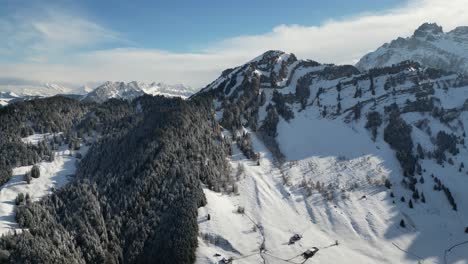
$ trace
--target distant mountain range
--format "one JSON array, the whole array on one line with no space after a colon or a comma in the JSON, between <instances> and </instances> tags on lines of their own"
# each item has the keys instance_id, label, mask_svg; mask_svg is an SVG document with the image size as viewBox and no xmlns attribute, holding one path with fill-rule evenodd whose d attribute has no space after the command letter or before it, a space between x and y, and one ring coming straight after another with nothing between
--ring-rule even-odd
<instances>
[{"instance_id":1,"label":"distant mountain range","mask_svg":"<svg viewBox=\"0 0 468 264\"><path fill-rule=\"evenodd\" d=\"M27 98L48 97L60 94L63 95L75 95L74 98L80 98L88 101L103 102L111 98L126 99L131 100L144 94L157 95L162 95L168 97L179 97L186 98L196 92L196 89L182 84L151 83L136 82L136 81L126 83L122 82L113 82L109 81L100 85L93 89L87 84L77 88L70 88L64 85L58 84L48 83L41 85L10 85L4 87L0 86L0 105L5 105L14 100L21 100Z\"/></svg>"},{"instance_id":2,"label":"distant mountain range","mask_svg":"<svg viewBox=\"0 0 468 264\"><path fill-rule=\"evenodd\" d=\"M378 48L377 50L366 55L355 65L359 70L367 70L372 68L390 66L406 60L410 60L418 62L423 66L457 72L468 72L468 27L464 26L456 28L450 32L444 33L442 27L434 23L423 23L414 33L411 37L403 38L400 37Z\"/></svg>"},{"instance_id":3,"label":"distant mountain range","mask_svg":"<svg viewBox=\"0 0 468 264\"><path fill-rule=\"evenodd\" d=\"M179 97L186 98L195 93L195 90L191 87L180 84L171 85L163 83L152 83L150 84L133 81L128 83L120 82L107 82L93 90L93 91L84 96L83 100L99 102L103 102L111 98L123 99L127 99L131 100L144 94L155 95L162 95L168 97Z\"/></svg>"}]
</instances>

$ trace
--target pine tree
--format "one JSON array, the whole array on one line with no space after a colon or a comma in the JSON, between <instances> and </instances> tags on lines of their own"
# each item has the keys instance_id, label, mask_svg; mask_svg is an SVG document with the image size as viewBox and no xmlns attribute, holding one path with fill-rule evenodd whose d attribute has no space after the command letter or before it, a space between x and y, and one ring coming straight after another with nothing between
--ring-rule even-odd
<instances>
[{"instance_id":1,"label":"pine tree","mask_svg":"<svg viewBox=\"0 0 468 264\"><path fill-rule=\"evenodd\" d=\"M424 152L421 145L418 143L417 147L417 151L419 158L423 159L425 158L424 153Z\"/></svg>"},{"instance_id":2,"label":"pine tree","mask_svg":"<svg viewBox=\"0 0 468 264\"><path fill-rule=\"evenodd\" d=\"M385 187L389 189L390 189L392 185L390 181L388 180L390 179L385 179Z\"/></svg>"},{"instance_id":3,"label":"pine tree","mask_svg":"<svg viewBox=\"0 0 468 264\"><path fill-rule=\"evenodd\" d=\"M426 200L423 191L421 194L421 201L422 203L426 203Z\"/></svg>"},{"instance_id":4,"label":"pine tree","mask_svg":"<svg viewBox=\"0 0 468 264\"><path fill-rule=\"evenodd\" d=\"M405 202L405 197L403 195L401 198L401 202Z\"/></svg>"},{"instance_id":5,"label":"pine tree","mask_svg":"<svg viewBox=\"0 0 468 264\"><path fill-rule=\"evenodd\" d=\"M400 221L400 225L402 228L406 228L406 225L404 220L403 219Z\"/></svg>"},{"instance_id":6,"label":"pine tree","mask_svg":"<svg viewBox=\"0 0 468 264\"><path fill-rule=\"evenodd\" d=\"M375 95L375 90L374 79L372 75L370 77L370 86L371 94L374 95Z\"/></svg>"},{"instance_id":7,"label":"pine tree","mask_svg":"<svg viewBox=\"0 0 468 264\"><path fill-rule=\"evenodd\" d=\"M32 180L31 173L32 172L26 172L24 176L24 180L28 183L26 184L30 184L31 180Z\"/></svg>"},{"instance_id":8,"label":"pine tree","mask_svg":"<svg viewBox=\"0 0 468 264\"><path fill-rule=\"evenodd\" d=\"M23 193L19 193L15 199L15 203L17 206L22 204L24 202L25 198L24 194Z\"/></svg>"},{"instance_id":9,"label":"pine tree","mask_svg":"<svg viewBox=\"0 0 468 264\"><path fill-rule=\"evenodd\" d=\"M31 177L35 178L39 178L40 176L40 170L38 166L36 165L34 165L31 170Z\"/></svg>"},{"instance_id":10,"label":"pine tree","mask_svg":"<svg viewBox=\"0 0 468 264\"><path fill-rule=\"evenodd\" d=\"M409 206L409 208L413 209L413 204L411 199L410 199L408 204Z\"/></svg>"}]
</instances>

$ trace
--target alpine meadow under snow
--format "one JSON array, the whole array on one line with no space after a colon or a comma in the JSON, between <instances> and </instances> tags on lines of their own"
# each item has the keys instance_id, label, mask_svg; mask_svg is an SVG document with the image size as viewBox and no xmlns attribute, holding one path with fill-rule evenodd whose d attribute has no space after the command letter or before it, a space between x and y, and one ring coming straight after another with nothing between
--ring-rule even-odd
<instances>
[{"instance_id":1,"label":"alpine meadow under snow","mask_svg":"<svg viewBox=\"0 0 468 264\"><path fill-rule=\"evenodd\" d=\"M400 38L363 57L356 66L327 64L297 58L294 54L270 50L240 66L224 70L219 77L198 92L183 85L108 82L81 96L66 95L36 98L1 92L0 112L0 263L357 263L468 263L468 167L468 149L465 140L468 127L468 59L466 28L460 27L448 33L435 24L425 23L409 38Z\"/></svg>"}]
</instances>

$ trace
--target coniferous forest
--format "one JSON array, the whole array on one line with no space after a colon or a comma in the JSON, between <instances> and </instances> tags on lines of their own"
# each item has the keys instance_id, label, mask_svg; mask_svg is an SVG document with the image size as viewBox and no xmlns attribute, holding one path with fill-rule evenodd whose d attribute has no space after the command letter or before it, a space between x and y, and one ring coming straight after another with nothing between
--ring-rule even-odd
<instances>
[{"instance_id":1,"label":"coniferous forest","mask_svg":"<svg viewBox=\"0 0 468 264\"><path fill-rule=\"evenodd\" d=\"M51 132L66 131L65 141L92 135L98 138L80 164L76 175L69 184L39 202L18 205L16 219L25 231L0 238L0 263L154 263L155 259L160 263L194 263L197 244L197 208L206 203L201 184L218 191L226 180L228 168L226 157L229 150L221 139L219 130L212 119L213 111L208 100L196 99L188 101L158 97L144 96L132 102L112 100L100 105L87 104L60 97L30 101L5 107L2 111L2 135L8 135L2 145L15 144L21 146L26 154L0 155L12 159L3 162L2 170L11 170L11 165L31 153L31 160L25 160L27 165L40 157L42 150L28 146L19 141L18 132L24 136L36 132ZM40 111L27 111L39 107ZM2 147L2 151L9 151Z\"/></svg>"}]
</instances>

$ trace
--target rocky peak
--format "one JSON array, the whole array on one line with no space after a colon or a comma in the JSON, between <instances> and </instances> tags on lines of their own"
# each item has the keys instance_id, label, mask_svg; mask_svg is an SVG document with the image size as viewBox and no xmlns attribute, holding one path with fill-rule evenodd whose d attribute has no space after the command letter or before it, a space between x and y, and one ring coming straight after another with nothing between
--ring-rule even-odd
<instances>
[{"instance_id":1,"label":"rocky peak","mask_svg":"<svg viewBox=\"0 0 468 264\"><path fill-rule=\"evenodd\" d=\"M448 33L451 35L459 36L468 37L468 26L462 26L458 27Z\"/></svg>"},{"instance_id":2,"label":"rocky peak","mask_svg":"<svg viewBox=\"0 0 468 264\"><path fill-rule=\"evenodd\" d=\"M390 66L406 60L418 61L422 66L427 67L463 73L467 72L468 68L468 54L466 51L468 48L468 27L458 27L450 32L444 33L440 25L433 23L425 23L415 30L413 37L399 38L392 40L389 44L385 44L373 52L369 53L362 57L356 65L360 70L367 70L375 68Z\"/></svg>"},{"instance_id":3,"label":"rocky peak","mask_svg":"<svg viewBox=\"0 0 468 264\"><path fill-rule=\"evenodd\" d=\"M424 38L430 36L441 34L443 33L443 31L442 27L435 23L423 23L414 33L413 37Z\"/></svg>"}]
</instances>

